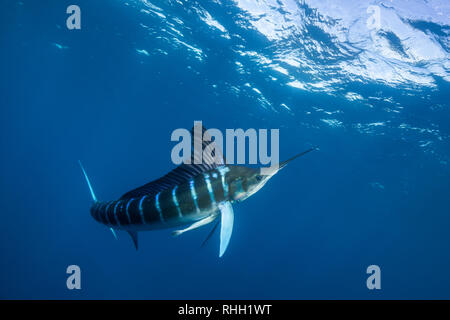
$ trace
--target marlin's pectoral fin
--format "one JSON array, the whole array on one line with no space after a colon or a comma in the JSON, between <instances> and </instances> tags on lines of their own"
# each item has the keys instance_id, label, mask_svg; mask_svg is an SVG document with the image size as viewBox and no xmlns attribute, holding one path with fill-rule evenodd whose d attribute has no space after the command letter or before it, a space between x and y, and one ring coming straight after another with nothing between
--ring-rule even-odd
<instances>
[{"instance_id":1,"label":"marlin's pectoral fin","mask_svg":"<svg viewBox=\"0 0 450 320\"><path fill-rule=\"evenodd\" d=\"M232 234L234 219L234 214L232 206L230 202L225 202L218 205L221 212L221 222L220 245L220 250L219 257L222 257L226 250L230 240Z\"/></svg>"},{"instance_id":2,"label":"marlin's pectoral fin","mask_svg":"<svg viewBox=\"0 0 450 320\"><path fill-rule=\"evenodd\" d=\"M138 249L138 233L135 231L131 231L127 230L127 231L131 237L133 241L134 245L137 251Z\"/></svg>"},{"instance_id":3,"label":"marlin's pectoral fin","mask_svg":"<svg viewBox=\"0 0 450 320\"><path fill-rule=\"evenodd\" d=\"M193 230L210 223L216 219L217 218L217 214L213 214L205 218L194 223L188 227L184 229L180 230L173 231L172 234L174 236L178 236L187 231Z\"/></svg>"}]
</instances>

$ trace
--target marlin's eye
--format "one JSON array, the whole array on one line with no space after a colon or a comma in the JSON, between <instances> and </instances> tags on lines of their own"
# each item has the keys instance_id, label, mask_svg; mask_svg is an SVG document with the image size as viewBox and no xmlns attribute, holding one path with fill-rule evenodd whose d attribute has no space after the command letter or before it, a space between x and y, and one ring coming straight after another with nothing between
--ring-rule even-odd
<instances>
[{"instance_id":1,"label":"marlin's eye","mask_svg":"<svg viewBox=\"0 0 450 320\"><path fill-rule=\"evenodd\" d=\"M262 176L261 175L257 175L256 178L257 181L261 181L262 180Z\"/></svg>"}]
</instances>

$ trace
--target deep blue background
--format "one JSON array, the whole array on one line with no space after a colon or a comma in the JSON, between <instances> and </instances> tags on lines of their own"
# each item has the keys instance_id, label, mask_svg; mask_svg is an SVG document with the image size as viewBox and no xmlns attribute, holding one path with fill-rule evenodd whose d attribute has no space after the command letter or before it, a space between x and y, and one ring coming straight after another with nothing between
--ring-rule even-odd
<instances>
[{"instance_id":1,"label":"deep blue background","mask_svg":"<svg viewBox=\"0 0 450 320\"><path fill-rule=\"evenodd\" d=\"M287 86L271 87L259 70L240 80L232 69L235 56L223 39L193 33L209 55L201 62L179 50L169 50L169 55L139 55L135 49L161 47L155 37L149 37L139 25L140 14L120 1L76 1L82 8L82 30L70 31L65 28L66 7L74 1L3 1L0 16L0 103L1 107L0 254L0 298L104 298L187 299L244 298L269 299L338 298L450 298L450 178L448 164L441 159L448 157L449 145L446 137L433 153L422 151L411 131L401 133L387 129L382 135L362 134L351 127L335 128L325 125L316 114L305 116L304 110L313 103L345 110L341 120L364 119L383 120L382 104L368 112L355 108L351 102L339 97L302 91ZM313 145L320 145L320 150L293 162L251 199L235 206L235 229L226 255L219 260L217 234L204 249L199 246L211 228L204 228L173 239L168 231L140 233L140 250L136 252L127 234L119 231L119 241L115 241L108 229L94 221L89 214L90 196L77 163L78 158L83 161L98 197L102 200L114 199L130 189L163 175L172 168L170 133L177 128L190 128L195 120L202 120L205 126L219 128L280 128L281 159L285 159ZM402 89L368 83L348 84L348 91L382 92L401 101L408 109L398 123L410 120L425 126L432 121L440 122L442 132L449 133L448 110L449 84L437 79L438 89L425 89L413 96L401 96ZM266 90L271 101L288 102L295 114L263 110L254 98L229 94L220 84L249 80ZM82 291L67 291L65 269L70 264L80 265L82 272ZM382 291L369 291L366 287L366 267L372 264L380 265L382 272ZM252 45L264 48L265 40L255 32L243 34ZM439 110L430 110L432 104L446 107ZM68 49L58 49L53 43L63 44ZM193 66L199 73L194 73L186 66Z\"/></svg>"}]
</instances>

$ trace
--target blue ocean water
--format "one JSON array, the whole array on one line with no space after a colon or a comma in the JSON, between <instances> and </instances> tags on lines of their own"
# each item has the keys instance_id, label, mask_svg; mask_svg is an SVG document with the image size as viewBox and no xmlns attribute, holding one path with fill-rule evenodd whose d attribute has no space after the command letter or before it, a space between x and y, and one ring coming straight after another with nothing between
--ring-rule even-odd
<instances>
[{"instance_id":1,"label":"blue ocean water","mask_svg":"<svg viewBox=\"0 0 450 320\"><path fill-rule=\"evenodd\" d=\"M356 6L348 1L123 1L3 0L0 13L0 63L1 149L0 298L115 299L411 299L450 298L450 270L449 67L449 7L445 1L362 1ZM280 156L282 160L317 144L321 149L295 161L273 178L262 190L244 202L235 205L235 226L228 252L219 260L217 233L205 247L199 247L211 228L207 227L173 238L168 230L140 233L140 249L136 252L127 233L118 231L119 242L89 215L91 199L77 160L83 161L99 200L114 200L127 191L159 177L172 169L170 135L175 128L191 128L195 119L212 128L280 128ZM66 267L73 264L81 267L82 290L66 289ZM67 7L76 3L81 9L81 30L66 29ZM378 265L381 269L381 290L367 290L367 266ZM379 12L379 25L372 30L366 23L372 12Z\"/></svg>"}]
</instances>

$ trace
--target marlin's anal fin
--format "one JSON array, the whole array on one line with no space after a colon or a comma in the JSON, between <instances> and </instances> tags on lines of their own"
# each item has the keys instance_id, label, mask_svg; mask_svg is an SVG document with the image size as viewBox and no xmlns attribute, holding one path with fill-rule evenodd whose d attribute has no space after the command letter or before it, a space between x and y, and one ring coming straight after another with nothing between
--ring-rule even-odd
<instances>
[{"instance_id":1,"label":"marlin's anal fin","mask_svg":"<svg viewBox=\"0 0 450 320\"><path fill-rule=\"evenodd\" d=\"M174 236L178 236L185 232L196 229L200 227L210 223L216 219L217 218L217 214L213 214L201 220L197 221L188 227L184 229L180 230L173 231L172 234Z\"/></svg>"},{"instance_id":2,"label":"marlin's anal fin","mask_svg":"<svg viewBox=\"0 0 450 320\"><path fill-rule=\"evenodd\" d=\"M131 237L133 241L134 245L137 251L138 249L138 233L135 231L129 231L127 230L128 233Z\"/></svg>"},{"instance_id":3,"label":"marlin's anal fin","mask_svg":"<svg viewBox=\"0 0 450 320\"><path fill-rule=\"evenodd\" d=\"M227 248L232 234L234 219L234 214L232 206L230 202L219 203L219 208L221 212L221 221L220 244L220 250L219 257L222 257L225 252Z\"/></svg>"}]
</instances>

